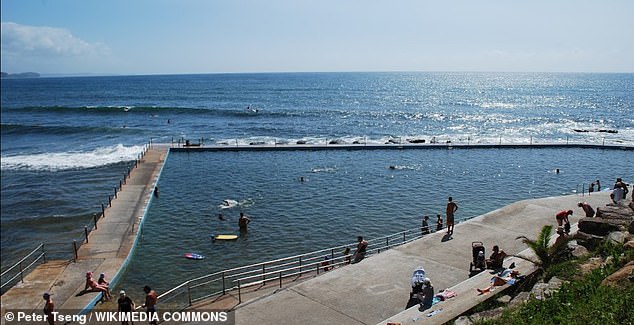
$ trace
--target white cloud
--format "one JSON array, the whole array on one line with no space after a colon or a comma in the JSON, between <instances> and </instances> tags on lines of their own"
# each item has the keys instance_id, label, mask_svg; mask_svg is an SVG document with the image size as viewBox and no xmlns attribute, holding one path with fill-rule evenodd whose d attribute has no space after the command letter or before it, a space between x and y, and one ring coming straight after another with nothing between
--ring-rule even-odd
<instances>
[{"instance_id":1,"label":"white cloud","mask_svg":"<svg viewBox=\"0 0 634 325\"><path fill-rule=\"evenodd\" d=\"M19 56L23 55L32 56L60 56L64 57L103 54L109 52L108 47L100 43L90 43L74 36L69 30L61 28L20 25L12 22L1 22L1 47L3 55L12 55Z\"/></svg>"},{"instance_id":2,"label":"white cloud","mask_svg":"<svg viewBox=\"0 0 634 325\"><path fill-rule=\"evenodd\" d=\"M1 59L2 71L9 72L35 71L40 73L83 72L90 72L101 63L108 61L111 54L109 47L102 43L85 41L73 35L71 31L67 29L54 27L21 25L13 22L1 22Z\"/></svg>"}]
</instances>

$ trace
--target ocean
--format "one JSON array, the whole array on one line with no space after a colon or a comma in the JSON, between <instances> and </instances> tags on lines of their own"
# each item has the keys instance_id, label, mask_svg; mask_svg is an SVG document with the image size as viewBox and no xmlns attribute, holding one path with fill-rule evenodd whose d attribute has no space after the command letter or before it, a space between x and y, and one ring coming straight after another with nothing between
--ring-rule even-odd
<instances>
[{"instance_id":1,"label":"ocean","mask_svg":"<svg viewBox=\"0 0 634 325\"><path fill-rule=\"evenodd\" d=\"M167 143L185 140L217 145L264 143L375 143L419 141L470 144L579 143L634 146L634 74L476 73L283 73L125 76L1 79L1 249L3 270L44 241L67 243L80 236L147 142ZM460 206L459 220L473 217L522 199L576 193L598 178L606 188L619 176L632 183L632 151L576 148L540 149L440 149L429 150L303 151L171 153L159 181L162 195L149 206L142 239L120 285L129 287L150 284L162 291L193 277L231 267L353 242L358 233L373 238L418 226L422 215L442 213L447 196L453 196ZM234 231L237 214L241 209L254 219L248 235L229 245L209 242L210 234ZM185 251L198 251L209 258L194 265L181 257ZM226 198L241 202L240 209L221 209L217 206ZM222 222L215 217L222 211L229 220Z\"/></svg>"}]
</instances>

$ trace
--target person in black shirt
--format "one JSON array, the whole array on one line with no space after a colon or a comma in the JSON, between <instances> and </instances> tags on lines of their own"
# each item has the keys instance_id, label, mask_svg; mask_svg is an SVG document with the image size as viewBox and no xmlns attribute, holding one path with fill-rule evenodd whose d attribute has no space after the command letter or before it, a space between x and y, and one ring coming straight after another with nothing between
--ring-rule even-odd
<instances>
[{"instance_id":1,"label":"person in black shirt","mask_svg":"<svg viewBox=\"0 0 634 325\"><path fill-rule=\"evenodd\" d=\"M120 296L117 302L118 302L118 311L124 313L129 313L131 312L135 309L135 305L132 299L127 296L124 290L121 290L119 293ZM122 324L123 325L127 325L132 323L124 320L123 319Z\"/></svg>"}]
</instances>

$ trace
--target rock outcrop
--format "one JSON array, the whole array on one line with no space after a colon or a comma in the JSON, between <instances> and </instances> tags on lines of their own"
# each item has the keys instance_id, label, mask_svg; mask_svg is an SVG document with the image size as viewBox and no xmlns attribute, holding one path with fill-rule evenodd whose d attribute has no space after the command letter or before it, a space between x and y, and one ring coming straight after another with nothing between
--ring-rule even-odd
<instances>
[{"instance_id":1,"label":"rock outcrop","mask_svg":"<svg viewBox=\"0 0 634 325\"><path fill-rule=\"evenodd\" d=\"M619 287L623 282L634 281L634 261L631 261L622 268L609 276L602 281L601 284L610 286Z\"/></svg>"},{"instance_id":2,"label":"rock outcrop","mask_svg":"<svg viewBox=\"0 0 634 325\"><path fill-rule=\"evenodd\" d=\"M597 208L596 217L590 218L585 217L578 222L579 230L575 238L583 241L592 242L598 239L603 239L607 236L614 237L619 237L616 241L622 244L623 242L619 239L623 236L617 235L609 235L615 232L621 232L634 234L634 205L631 201L628 205L623 205L609 204L604 207Z\"/></svg>"}]
</instances>

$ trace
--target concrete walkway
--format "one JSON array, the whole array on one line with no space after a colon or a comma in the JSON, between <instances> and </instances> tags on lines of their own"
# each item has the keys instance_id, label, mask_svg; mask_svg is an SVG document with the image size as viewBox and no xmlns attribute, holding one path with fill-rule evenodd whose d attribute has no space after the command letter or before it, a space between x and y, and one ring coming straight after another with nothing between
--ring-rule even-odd
<instances>
[{"instance_id":1,"label":"concrete walkway","mask_svg":"<svg viewBox=\"0 0 634 325\"><path fill-rule=\"evenodd\" d=\"M51 292L57 310L84 312L92 308L99 299L101 294L91 292L81 295L85 285L85 274L89 271L95 272L95 280L101 273L105 273L112 286L118 281L136 240L140 222L144 215L168 152L168 146L155 145L148 150L136 168L132 169L129 177L110 207L105 210L105 217L99 220L96 228L89 234L88 241L78 249L78 258L76 262L66 261L49 261L40 265L26 276L23 283L19 283L1 296L2 315L9 310L18 310L40 314L44 303L41 295L45 292Z\"/></svg>"},{"instance_id":2,"label":"concrete walkway","mask_svg":"<svg viewBox=\"0 0 634 325\"><path fill-rule=\"evenodd\" d=\"M575 195L520 201L457 225L452 237L446 237L444 232L434 234L366 259L360 263L344 267L282 290L274 294L241 304L235 309L236 324L375 324L388 322L441 324L456 317L492 295L478 296L476 289L488 286L491 274L486 271L469 279L469 265L472 258L471 241L482 241L486 248L486 255L491 254L491 247L497 244L508 254L517 254L525 250L526 246L515 238L522 235L535 239L542 227L547 224L556 225L554 214L561 210L572 209L575 213L570 221L575 224L583 215L582 209L575 206L581 200L589 202L593 207L600 207L609 202L609 193L603 192L584 197ZM436 305L444 309L431 317L426 317L426 312L420 312L414 307L402 315L409 297L411 273L419 265L423 265L437 292L449 287L462 298L454 298ZM519 271L526 274L532 271L532 263L516 259Z\"/></svg>"}]
</instances>

